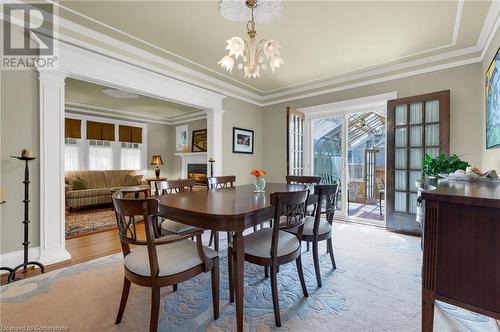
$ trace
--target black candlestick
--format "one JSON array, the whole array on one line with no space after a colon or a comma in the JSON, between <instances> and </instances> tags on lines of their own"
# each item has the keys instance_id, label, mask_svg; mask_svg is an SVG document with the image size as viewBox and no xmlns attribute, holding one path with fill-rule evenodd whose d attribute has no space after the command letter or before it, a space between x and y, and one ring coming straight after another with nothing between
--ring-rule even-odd
<instances>
[{"instance_id":1,"label":"black candlestick","mask_svg":"<svg viewBox=\"0 0 500 332\"><path fill-rule=\"evenodd\" d=\"M215 160L211 158L209 159L210 167L210 177L211 177L215 176L213 174L213 164L215 161Z\"/></svg>"},{"instance_id":2,"label":"black candlestick","mask_svg":"<svg viewBox=\"0 0 500 332\"><path fill-rule=\"evenodd\" d=\"M22 157L12 156L10 157L25 161L25 177L23 182L24 184L24 221L22 222L24 226L24 240L23 244L24 250L24 257L23 262L10 271L8 279L8 283L9 282L15 281L16 271L23 268L24 273L29 265L34 265L39 266L43 274L45 269L43 264L39 262L33 261L28 261L29 237L29 222L30 224L29 215L29 186L30 182L29 177L29 167L28 165L29 161L34 160L34 157Z\"/></svg>"}]
</instances>

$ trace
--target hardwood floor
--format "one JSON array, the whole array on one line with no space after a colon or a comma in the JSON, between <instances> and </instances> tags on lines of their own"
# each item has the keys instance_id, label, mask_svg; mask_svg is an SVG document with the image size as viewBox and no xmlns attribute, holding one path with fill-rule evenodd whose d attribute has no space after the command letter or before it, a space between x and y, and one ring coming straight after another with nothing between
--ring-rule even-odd
<instances>
[{"instance_id":1,"label":"hardwood floor","mask_svg":"<svg viewBox=\"0 0 500 332\"><path fill-rule=\"evenodd\" d=\"M121 252L121 246L118 238L116 229L112 229L107 231L86 235L66 240L66 247L72 258L68 261L58 263L46 266L45 272L47 272L84 262L116 253ZM16 280L28 278L40 274L39 269L30 268L24 273L20 270L16 275ZM140 222L137 226L138 237L145 238L144 225ZM2 274L0 283L1 285L6 284L8 275L8 273Z\"/></svg>"}]
</instances>

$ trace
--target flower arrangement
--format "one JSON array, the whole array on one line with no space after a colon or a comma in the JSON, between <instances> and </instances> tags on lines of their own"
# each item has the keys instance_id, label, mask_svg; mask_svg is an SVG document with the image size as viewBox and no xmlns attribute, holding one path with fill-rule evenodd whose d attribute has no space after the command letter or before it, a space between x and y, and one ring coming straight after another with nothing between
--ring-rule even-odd
<instances>
[{"instance_id":1,"label":"flower arrangement","mask_svg":"<svg viewBox=\"0 0 500 332\"><path fill-rule=\"evenodd\" d=\"M256 177L255 184L255 191L256 193L260 193L264 192L265 186L266 184L263 176L266 174L266 171L259 169L252 169L250 174Z\"/></svg>"},{"instance_id":2,"label":"flower arrangement","mask_svg":"<svg viewBox=\"0 0 500 332\"><path fill-rule=\"evenodd\" d=\"M256 168L252 169L250 174L256 177L261 177L265 175L266 173L267 175L266 171L259 169L254 169Z\"/></svg>"}]
</instances>

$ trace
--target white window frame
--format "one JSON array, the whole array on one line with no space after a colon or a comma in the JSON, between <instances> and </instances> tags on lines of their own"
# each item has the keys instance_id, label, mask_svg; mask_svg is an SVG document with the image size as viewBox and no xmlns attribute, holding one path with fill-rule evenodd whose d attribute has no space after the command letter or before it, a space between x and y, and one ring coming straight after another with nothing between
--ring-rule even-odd
<instances>
[{"instance_id":1,"label":"white window frame","mask_svg":"<svg viewBox=\"0 0 500 332\"><path fill-rule=\"evenodd\" d=\"M114 124L115 132L115 140L110 143L113 150L113 154L112 169L116 170L121 169L121 143L119 140L119 125L138 127L142 128L142 143L140 144L141 154L141 171L147 171L147 146L148 128L147 123L134 122L111 118L74 113L72 111L66 110L65 114L65 118L68 118L81 120L81 139L79 140L80 152L80 170L89 170L89 153L90 143L86 136L87 132L87 121L91 121ZM85 110L81 110L81 112L85 112Z\"/></svg>"}]
</instances>

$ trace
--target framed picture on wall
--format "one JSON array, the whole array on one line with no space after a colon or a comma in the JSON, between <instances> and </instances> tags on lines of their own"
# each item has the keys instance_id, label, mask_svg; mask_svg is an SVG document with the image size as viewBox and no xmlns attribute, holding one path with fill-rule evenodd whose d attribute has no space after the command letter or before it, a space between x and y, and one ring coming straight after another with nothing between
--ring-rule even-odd
<instances>
[{"instance_id":1,"label":"framed picture on wall","mask_svg":"<svg viewBox=\"0 0 500 332\"><path fill-rule=\"evenodd\" d=\"M180 152L186 152L188 148L188 125L185 125L181 126L177 126L176 129L176 150Z\"/></svg>"},{"instance_id":2,"label":"framed picture on wall","mask_svg":"<svg viewBox=\"0 0 500 332\"><path fill-rule=\"evenodd\" d=\"M500 147L500 71L500 48L499 48L486 72L485 83L486 120L486 149Z\"/></svg>"},{"instance_id":3,"label":"framed picture on wall","mask_svg":"<svg viewBox=\"0 0 500 332\"><path fill-rule=\"evenodd\" d=\"M201 130L196 130L192 132L192 152L206 152L207 150L207 131L208 130L205 129Z\"/></svg>"},{"instance_id":4,"label":"framed picture on wall","mask_svg":"<svg viewBox=\"0 0 500 332\"><path fill-rule=\"evenodd\" d=\"M253 154L254 144L254 131L235 127L233 127L233 153L238 153Z\"/></svg>"}]
</instances>

